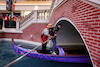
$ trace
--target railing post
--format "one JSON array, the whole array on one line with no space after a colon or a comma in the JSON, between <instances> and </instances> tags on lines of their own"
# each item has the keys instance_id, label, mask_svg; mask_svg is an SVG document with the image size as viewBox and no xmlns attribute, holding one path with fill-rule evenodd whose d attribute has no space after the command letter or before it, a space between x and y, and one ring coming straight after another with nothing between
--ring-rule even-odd
<instances>
[{"instance_id":1,"label":"railing post","mask_svg":"<svg viewBox=\"0 0 100 67\"><path fill-rule=\"evenodd\" d=\"M46 19L49 19L50 17L50 11L48 10L46 11L47 13Z\"/></svg>"},{"instance_id":2,"label":"railing post","mask_svg":"<svg viewBox=\"0 0 100 67\"><path fill-rule=\"evenodd\" d=\"M17 19L16 24L16 29L19 30L19 21Z\"/></svg>"},{"instance_id":3,"label":"railing post","mask_svg":"<svg viewBox=\"0 0 100 67\"><path fill-rule=\"evenodd\" d=\"M34 19L37 20L37 10L35 10L34 13Z\"/></svg>"},{"instance_id":4,"label":"railing post","mask_svg":"<svg viewBox=\"0 0 100 67\"><path fill-rule=\"evenodd\" d=\"M43 19L42 18L42 12L40 11L38 11L39 15L39 20Z\"/></svg>"},{"instance_id":5,"label":"railing post","mask_svg":"<svg viewBox=\"0 0 100 67\"><path fill-rule=\"evenodd\" d=\"M44 16L44 11L42 9L41 13L42 11L41 15L42 13L41 17L42 15L42 19L40 20L43 20Z\"/></svg>"},{"instance_id":6,"label":"railing post","mask_svg":"<svg viewBox=\"0 0 100 67\"><path fill-rule=\"evenodd\" d=\"M55 4L59 3L58 2L58 0L55 0Z\"/></svg>"},{"instance_id":7,"label":"railing post","mask_svg":"<svg viewBox=\"0 0 100 67\"><path fill-rule=\"evenodd\" d=\"M32 18L33 16L33 21L35 19L35 15L33 14L35 14L33 10L31 13Z\"/></svg>"}]
</instances>

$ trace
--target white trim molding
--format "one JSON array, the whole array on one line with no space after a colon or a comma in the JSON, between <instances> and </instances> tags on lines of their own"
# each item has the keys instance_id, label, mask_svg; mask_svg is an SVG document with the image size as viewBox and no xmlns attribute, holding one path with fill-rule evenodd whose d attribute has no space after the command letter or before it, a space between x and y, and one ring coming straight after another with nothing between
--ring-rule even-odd
<instances>
[{"instance_id":1,"label":"white trim molding","mask_svg":"<svg viewBox=\"0 0 100 67\"><path fill-rule=\"evenodd\" d=\"M19 39L14 39L14 41L19 42L30 43L28 44L38 45L36 46L41 45L42 47L42 43L38 42L31 41ZM10 38L0 38L0 41L12 41L12 39ZM47 47L50 47L49 43L48 45L47 43Z\"/></svg>"},{"instance_id":2,"label":"white trim molding","mask_svg":"<svg viewBox=\"0 0 100 67\"><path fill-rule=\"evenodd\" d=\"M100 0L88 0L95 3L100 4Z\"/></svg>"},{"instance_id":3,"label":"white trim molding","mask_svg":"<svg viewBox=\"0 0 100 67\"><path fill-rule=\"evenodd\" d=\"M91 0L93 1L87 0L80 0L82 1L89 4L94 6L98 8L100 8L100 2L99 4L95 2L92 2L97 0ZM98 0L98 2L99 2L99 1Z\"/></svg>"},{"instance_id":4,"label":"white trim molding","mask_svg":"<svg viewBox=\"0 0 100 67\"><path fill-rule=\"evenodd\" d=\"M0 33L23 33L23 31L19 30L18 30L15 28L2 28L4 29L0 30Z\"/></svg>"},{"instance_id":5,"label":"white trim molding","mask_svg":"<svg viewBox=\"0 0 100 67\"><path fill-rule=\"evenodd\" d=\"M30 41L19 39L14 39L14 41L19 42L29 43L30 44L41 45L42 43ZM0 41L11 41L13 39L9 38L0 38Z\"/></svg>"}]
</instances>

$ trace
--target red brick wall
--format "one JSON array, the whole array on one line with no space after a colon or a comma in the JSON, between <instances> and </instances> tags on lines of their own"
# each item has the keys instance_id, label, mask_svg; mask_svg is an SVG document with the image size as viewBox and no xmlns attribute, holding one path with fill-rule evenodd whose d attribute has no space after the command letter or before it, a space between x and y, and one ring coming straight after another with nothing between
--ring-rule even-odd
<instances>
[{"instance_id":1,"label":"red brick wall","mask_svg":"<svg viewBox=\"0 0 100 67\"><path fill-rule=\"evenodd\" d=\"M73 22L80 32L80 33L84 39L86 43L88 49L94 65L94 67L100 67L100 10L99 8L84 2L79 0L67 0L69 1L65 1L67 2L65 3L57 9L55 10L52 16L50 23L54 24L60 17L65 17L69 19Z\"/></svg>"},{"instance_id":2,"label":"red brick wall","mask_svg":"<svg viewBox=\"0 0 100 67\"><path fill-rule=\"evenodd\" d=\"M24 28L23 33L0 33L0 38L12 38L13 37L15 39L20 39L32 41L37 42L42 42L41 39L41 33L43 29L47 26L47 24L43 24L37 23L39 24L33 24L29 26L25 29ZM30 35L33 35L33 38L30 38Z\"/></svg>"},{"instance_id":3,"label":"red brick wall","mask_svg":"<svg viewBox=\"0 0 100 67\"><path fill-rule=\"evenodd\" d=\"M48 25L46 24L33 24L24 30L23 31L23 35L25 36L21 37L26 40L29 40L37 42L43 42L41 40L41 36L42 30ZM33 35L33 39L30 38L30 35Z\"/></svg>"}]
</instances>

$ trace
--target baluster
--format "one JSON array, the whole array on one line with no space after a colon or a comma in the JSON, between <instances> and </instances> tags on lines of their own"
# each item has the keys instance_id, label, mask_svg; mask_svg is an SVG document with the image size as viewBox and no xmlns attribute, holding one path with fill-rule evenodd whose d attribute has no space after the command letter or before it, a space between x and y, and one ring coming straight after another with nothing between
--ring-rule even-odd
<instances>
[{"instance_id":1,"label":"baluster","mask_svg":"<svg viewBox=\"0 0 100 67\"><path fill-rule=\"evenodd\" d=\"M40 10L40 21L42 18L42 12Z\"/></svg>"},{"instance_id":2,"label":"baluster","mask_svg":"<svg viewBox=\"0 0 100 67\"><path fill-rule=\"evenodd\" d=\"M39 20L41 20L41 14L39 10Z\"/></svg>"},{"instance_id":3,"label":"baluster","mask_svg":"<svg viewBox=\"0 0 100 67\"><path fill-rule=\"evenodd\" d=\"M39 11L37 11L37 16L38 18L37 19L39 20Z\"/></svg>"},{"instance_id":4,"label":"baluster","mask_svg":"<svg viewBox=\"0 0 100 67\"><path fill-rule=\"evenodd\" d=\"M19 30L19 21L17 19L16 24L16 29Z\"/></svg>"},{"instance_id":5,"label":"baluster","mask_svg":"<svg viewBox=\"0 0 100 67\"><path fill-rule=\"evenodd\" d=\"M42 18L42 11L40 11L40 21Z\"/></svg>"},{"instance_id":6,"label":"baluster","mask_svg":"<svg viewBox=\"0 0 100 67\"><path fill-rule=\"evenodd\" d=\"M45 21L47 16L46 12L47 14L46 9L44 14L46 15L44 15Z\"/></svg>"},{"instance_id":7,"label":"baluster","mask_svg":"<svg viewBox=\"0 0 100 67\"><path fill-rule=\"evenodd\" d=\"M47 20L49 17L49 11L47 11Z\"/></svg>"},{"instance_id":8,"label":"baluster","mask_svg":"<svg viewBox=\"0 0 100 67\"><path fill-rule=\"evenodd\" d=\"M37 9L37 19L39 19L39 11Z\"/></svg>"},{"instance_id":9,"label":"baluster","mask_svg":"<svg viewBox=\"0 0 100 67\"><path fill-rule=\"evenodd\" d=\"M44 20L44 11L42 9L42 20Z\"/></svg>"},{"instance_id":10,"label":"baluster","mask_svg":"<svg viewBox=\"0 0 100 67\"><path fill-rule=\"evenodd\" d=\"M55 4L57 5L59 0L56 0Z\"/></svg>"},{"instance_id":11,"label":"baluster","mask_svg":"<svg viewBox=\"0 0 100 67\"><path fill-rule=\"evenodd\" d=\"M49 19L50 15L50 11L48 9L48 15L47 19Z\"/></svg>"},{"instance_id":12,"label":"baluster","mask_svg":"<svg viewBox=\"0 0 100 67\"><path fill-rule=\"evenodd\" d=\"M38 11L38 18L40 21L40 11Z\"/></svg>"},{"instance_id":13,"label":"baluster","mask_svg":"<svg viewBox=\"0 0 100 67\"><path fill-rule=\"evenodd\" d=\"M39 18L39 13L37 9L37 21Z\"/></svg>"},{"instance_id":14,"label":"baluster","mask_svg":"<svg viewBox=\"0 0 100 67\"><path fill-rule=\"evenodd\" d=\"M34 13L34 19L37 20L37 10L35 10Z\"/></svg>"},{"instance_id":15,"label":"baluster","mask_svg":"<svg viewBox=\"0 0 100 67\"><path fill-rule=\"evenodd\" d=\"M48 14L46 13L48 13L46 9L45 14L45 21L47 18Z\"/></svg>"},{"instance_id":16,"label":"baluster","mask_svg":"<svg viewBox=\"0 0 100 67\"><path fill-rule=\"evenodd\" d=\"M46 10L44 10L44 20L46 20Z\"/></svg>"},{"instance_id":17,"label":"baluster","mask_svg":"<svg viewBox=\"0 0 100 67\"><path fill-rule=\"evenodd\" d=\"M43 9L43 20L45 20L45 11Z\"/></svg>"},{"instance_id":18,"label":"baluster","mask_svg":"<svg viewBox=\"0 0 100 67\"><path fill-rule=\"evenodd\" d=\"M34 14L33 10L30 14L30 18L31 16L34 20Z\"/></svg>"},{"instance_id":19,"label":"baluster","mask_svg":"<svg viewBox=\"0 0 100 67\"><path fill-rule=\"evenodd\" d=\"M39 10L39 20L41 20L41 12Z\"/></svg>"}]
</instances>

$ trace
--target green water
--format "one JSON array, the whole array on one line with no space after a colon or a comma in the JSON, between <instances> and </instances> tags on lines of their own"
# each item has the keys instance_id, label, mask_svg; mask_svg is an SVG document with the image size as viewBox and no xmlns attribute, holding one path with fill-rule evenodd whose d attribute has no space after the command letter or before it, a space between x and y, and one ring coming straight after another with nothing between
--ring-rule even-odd
<instances>
[{"instance_id":1,"label":"green water","mask_svg":"<svg viewBox=\"0 0 100 67\"><path fill-rule=\"evenodd\" d=\"M85 63L87 64L83 63L79 64L75 63L67 63L55 62L42 60L28 57L25 57L23 58L11 66L12 67L91 67L93 66L89 63ZM0 67L2 67L12 61L20 56L20 55L17 54L13 51L12 46L10 41L0 41ZM16 44L21 45L25 45L27 48L27 45L30 49L32 47L28 45L34 45L32 44L28 44L20 42L16 42Z\"/></svg>"}]
</instances>

